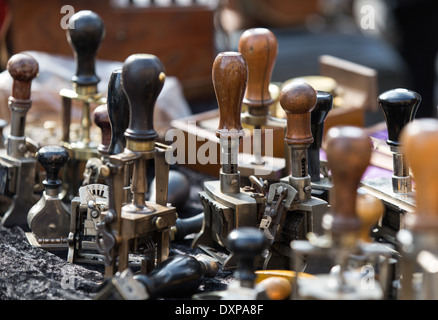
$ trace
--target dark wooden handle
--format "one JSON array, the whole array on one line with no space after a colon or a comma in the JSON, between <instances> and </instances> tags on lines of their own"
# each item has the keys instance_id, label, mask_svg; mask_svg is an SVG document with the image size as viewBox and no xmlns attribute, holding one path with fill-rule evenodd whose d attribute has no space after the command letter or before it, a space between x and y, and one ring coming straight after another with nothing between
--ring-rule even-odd
<instances>
[{"instance_id":1,"label":"dark wooden handle","mask_svg":"<svg viewBox=\"0 0 438 320\"><path fill-rule=\"evenodd\" d=\"M313 149L318 150L321 148L323 138L324 126L325 120L329 112L332 108L333 104L333 96L331 93L323 91L317 91L317 100L315 108L311 111L311 130L314 141L309 147L309 149Z\"/></svg>"},{"instance_id":2,"label":"dark wooden handle","mask_svg":"<svg viewBox=\"0 0 438 320\"><path fill-rule=\"evenodd\" d=\"M93 119L95 123L101 130L101 143L98 147L98 151L102 153L108 153L109 144L111 139L111 125L109 121L109 117L108 113L107 106L108 105L104 104L96 107L93 113Z\"/></svg>"},{"instance_id":3,"label":"dark wooden handle","mask_svg":"<svg viewBox=\"0 0 438 320\"><path fill-rule=\"evenodd\" d=\"M266 249L268 243L266 238L262 232L259 229L250 227L243 227L232 230L227 237L227 244L229 248L238 259L239 263L238 277L242 286L249 287L253 286L256 276L254 272L255 270L255 263L257 256L261 255L264 249Z\"/></svg>"},{"instance_id":4,"label":"dark wooden handle","mask_svg":"<svg viewBox=\"0 0 438 320\"><path fill-rule=\"evenodd\" d=\"M243 102L248 106L248 113L256 115L267 115L269 110L268 108L273 102L269 89L270 82L278 51L278 44L277 39L271 31L265 28L253 28L247 30L241 35L238 46L238 50L244 57L248 65L248 80L247 87Z\"/></svg>"},{"instance_id":5,"label":"dark wooden handle","mask_svg":"<svg viewBox=\"0 0 438 320\"><path fill-rule=\"evenodd\" d=\"M317 96L315 89L305 82L297 81L293 81L283 87L280 93L280 104L286 113L287 119L287 130L285 140L289 145L309 144L313 142L313 138L311 128L311 113L316 104Z\"/></svg>"},{"instance_id":6,"label":"dark wooden handle","mask_svg":"<svg viewBox=\"0 0 438 320\"><path fill-rule=\"evenodd\" d=\"M76 61L76 74L72 77L72 81L79 86L85 86L96 85L100 80L95 71L95 61L97 52L105 35L105 29L104 24L99 15L89 10L83 10L74 14L69 21L69 28L67 31L67 39L74 52L74 54Z\"/></svg>"},{"instance_id":7,"label":"dark wooden handle","mask_svg":"<svg viewBox=\"0 0 438 320\"><path fill-rule=\"evenodd\" d=\"M213 64L212 73L212 78L219 109L220 117L217 132L219 138L221 134L232 135L242 135L241 116L241 108L247 82L248 72L247 64L241 53L235 52L222 52L217 55Z\"/></svg>"},{"instance_id":8,"label":"dark wooden handle","mask_svg":"<svg viewBox=\"0 0 438 320\"><path fill-rule=\"evenodd\" d=\"M372 151L372 143L369 137L361 128L352 126L338 126L330 128L327 132L325 140L327 157L328 162L331 169L334 188L334 194L331 212L333 218L330 230L335 233L354 232L359 232L361 223L356 211L356 202L357 190L363 174L369 164Z\"/></svg>"},{"instance_id":9,"label":"dark wooden handle","mask_svg":"<svg viewBox=\"0 0 438 320\"><path fill-rule=\"evenodd\" d=\"M154 141L158 135L154 129L153 118L155 103L163 87L165 79L165 72L163 64L158 57L150 54L133 54L126 59L123 65L122 72L122 85L130 106L130 119L128 128L125 132L126 140L146 142Z\"/></svg>"},{"instance_id":10,"label":"dark wooden handle","mask_svg":"<svg viewBox=\"0 0 438 320\"><path fill-rule=\"evenodd\" d=\"M384 115L387 124L388 136L387 144L391 146L399 146L399 136L404 126L413 120L421 102L421 96L417 93L413 91L405 89L394 89L382 93L378 98L378 102Z\"/></svg>"},{"instance_id":11,"label":"dark wooden handle","mask_svg":"<svg viewBox=\"0 0 438 320\"><path fill-rule=\"evenodd\" d=\"M401 133L400 140L413 173L415 187L416 207L415 213L408 219L406 219L406 224L411 229L425 230L438 229L438 168L436 160L438 159L438 120L430 118L431 119L424 118L415 120L405 126Z\"/></svg>"},{"instance_id":12,"label":"dark wooden handle","mask_svg":"<svg viewBox=\"0 0 438 320\"><path fill-rule=\"evenodd\" d=\"M187 255L173 255L157 266L147 275L135 275L134 278L142 283L146 288L152 299L170 297L183 297L194 293L202 282L203 274L201 264L194 257Z\"/></svg>"},{"instance_id":13,"label":"dark wooden handle","mask_svg":"<svg viewBox=\"0 0 438 320\"><path fill-rule=\"evenodd\" d=\"M8 61L7 65L7 69L9 73L13 79L12 90L12 98L20 100L29 100L31 96L31 85L32 81L37 75L39 70L39 66L37 60L30 55L26 53L19 53L12 56Z\"/></svg>"},{"instance_id":14,"label":"dark wooden handle","mask_svg":"<svg viewBox=\"0 0 438 320\"><path fill-rule=\"evenodd\" d=\"M65 166L69 158L69 155L66 149L60 146L54 145L50 145L42 147L38 151L37 156L37 160L46 171L47 177L43 182L44 186L49 189L52 188L59 188L61 183L58 177L60 169Z\"/></svg>"},{"instance_id":15,"label":"dark wooden handle","mask_svg":"<svg viewBox=\"0 0 438 320\"><path fill-rule=\"evenodd\" d=\"M129 124L129 104L121 83L122 69L117 69L112 72L108 85L107 102L107 108L111 131L111 139L108 150L108 153L112 155L123 152L126 144L126 140L124 134Z\"/></svg>"}]
</instances>

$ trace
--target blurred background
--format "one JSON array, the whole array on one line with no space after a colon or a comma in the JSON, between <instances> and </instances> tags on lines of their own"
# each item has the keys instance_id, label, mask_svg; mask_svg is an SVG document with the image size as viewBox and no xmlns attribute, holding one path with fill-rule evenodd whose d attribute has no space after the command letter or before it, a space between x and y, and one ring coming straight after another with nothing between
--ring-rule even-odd
<instances>
[{"instance_id":1,"label":"blurred background","mask_svg":"<svg viewBox=\"0 0 438 320\"><path fill-rule=\"evenodd\" d=\"M69 16L72 8L75 12L87 9L94 11L101 16L105 24L106 34L98 53L98 59L122 62L132 53L146 52L157 55L164 63L167 75L179 80L183 94L193 114L216 108L211 78L211 69L214 58L218 52L230 50L236 51L240 35L248 28L261 27L269 28L277 36L279 47L278 55L272 77L272 82L283 82L295 77L320 74L318 59L323 55L329 55L350 61L376 70L378 77L378 93L398 87L404 87L418 92L424 98L416 117L436 117L437 97L437 76L438 20L436 16L438 1L434 0L173 0L65 0L48 1L27 0L0 0L0 66L3 71L9 57L14 53L32 50L71 58L73 54L66 39L66 31L62 24ZM370 125L383 119L378 109L366 109L366 125ZM74 70L64 76L69 80Z\"/></svg>"}]
</instances>

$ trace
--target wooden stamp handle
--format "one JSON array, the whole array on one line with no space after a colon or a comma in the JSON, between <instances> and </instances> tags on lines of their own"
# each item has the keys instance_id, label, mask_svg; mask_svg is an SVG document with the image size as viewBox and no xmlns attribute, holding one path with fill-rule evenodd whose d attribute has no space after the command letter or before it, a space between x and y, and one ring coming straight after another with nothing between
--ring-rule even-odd
<instances>
[{"instance_id":1,"label":"wooden stamp handle","mask_svg":"<svg viewBox=\"0 0 438 320\"><path fill-rule=\"evenodd\" d=\"M31 85L32 81L37 75L39 70L39 66L37 61L30 55L26 53L19 53L12 56L8 61L7 65L7 69L13 80L11 98L18 100L29 100L31 96Z\"/></svg>"},{"instance_id":2,"label":"wooden stamp handle","mask_svg":"<svg viewBox=\"0 0 438 320\"><path fill-rule=\"evenodd\" d=\"M230 232L227 238L227 244L229 248L238 259L239 261L239 265L238 276L242 287L247 287L252 288L254 285L254 281L256 277L255 272L255 263L257 256L262 254L263 250L266 249L268 243L266 238L262 232L256 228L248 227L241 227Z\"/></svg>"},{"instance_id":3,"label":"wooden stamp handle","mask_svg":"<svg viewBox=\"0 0 438 320\"><path fill-rule=\"evenodd\" d=\"M59 179L59 172L62 167L66 165L69 158L69 155L66 149L60 146L54 145L49 145L43 147L38 150L37 156L37 160L46 171L47 177L43 182L44 186L48 189L57 189L61 186L61 182Z\"/></svg>"},{"instance_id":4,"label":"wooden stamp handle","mask_svg":"<svg viewBox=\"0 0 438 320\"><path fill-rule=\"evenodd\" d=\"M364 242L372 243L372 239L370 235L372 227L376 224L384 212L385 209L382 200L379 199L369 194L365 193L358 193L356 200L356 211L361 223L360 235L360 239Z\"/></svg>"},{"instance_id":5,"label":"wooden stamp handle","mask_svg":"<svg viewBox=\"0 0 438 320\"><path fill-rule=\"evenodd\" d=\"M123 152L126 145L126 140L124 134L125 130L128 128L129 122L129 104L121 83L122 69L117 69L112 72L108 85L107 102L107 108L111 131L111 138L108 149L108 153L112 155Z\"/></svg>"},{"instance_id":6,"label":"wooden stamp handle","mask_svg":"<svg viewBox=\"0 0 438 320\"><path fill-rule=\"evenodd\" d=\"M246 87L248 74L248 69L247 64L242 54L237 52L222 52L217 55L213 64L212 73L212 78L219 109L219 125L216 133L219 138L221 135L236 136L242 136L243 134L241 123L241 110L242 102Z\"/></svg>"},{"instance_id":7,"label":"wooden stamp handle","mask_svg":"<svg viewBox=\"0 0 438 320\"><path fill-rule=\"evenodd\" d=\"M438 154L438 120L425 118L423 119L417 119L406 125L401 134L400 140L413 173L415 184L416 210L414 214L406 222L407 227L411 229L422 230L429 230L438 229L438 167L436 161Z\"/></svg>"},{"instance_id":8,"label":"wooden stamp handle","mask_svg":"<svg viewBox=\"0 0 438 320\"><path fill-rule=\"evenodd\" d=\"M111 138L111 125L109 121L107 106L106 104L102 104L97 107L96 108L93 113L93 119L95 123L101 130L101 142L98 147L98 151L103 154L107 154L108 152L109 145Z\"/></svg>"},{"instance_id":9,"label":"wooden stamp handle","mask_svg":"<svg viewBox=\"0 0 438 320\"><path fill-rule=\"evenodd\" d=\"M299 81L293 81L283 87L280 93L280 104L286 113L287 119L287 130L285 140L289 145L296 145L309 144L314 141L311 130L311 113L316 104L317 98L316 90L307 83Z\"/></svg>"},{"instance_id":10,"label":"wooden stamp handle","mask_svg":"<svg viewBox=\"0 0 438 320\"><path fill-rule=\"evenodd\" d=\"M317 101L315 107L311 113L311 128L312 134L314 141L309 147L311 149L320 149L322 145L323 136L324 128L324 123L327 116L333 105L333 96L331 93L322 91L317 91Z\"/></svg>"},{"instance_id":11,"label":"wooden stamp handle","mask_svg":"<svg viewBox=\"0 0 438 320\"><path fill-rule=\"evenodd\" d=\"M78 86L96 86L100 80L95 71L95 63L96 55L105 34L105 28L102 19L95 13L89 10L83 10L74 14L69 21L69 27L67 33L67 39L74 52L74 54L76 61L76 72L71 81Z\"/></svg>"},{"instance_id":12,"label":"wooden stamp handle","mask_svg":"<svg viewBox=\"0 0 438 320\"><path fill-rule=\"evenodd\" d=\"M417 93L413 91L405 89L393 89L383 93L378 97L378 101L383 113L387 124L388 136L387 144L391 146L399 146L399 136L404 126L413 120L421 102L421 96Z\"/></svg>"},{"instance_id":13,"label":"wooden stamp handle","mask_svg":"<svg viewBox=\"0 0 438 320\"><path fill-rule=\"evenodd\" d=\"M144 149L153 149L153 144L158 135L154 129L153 117L155 104L160 93L163 87L166 76L164 66L159 58L150 54L133 54L127 58L124 62L122 70L122 85L130 106L130 116L129 125L125 133L125 137L130 150L135 151L149 151Z\"/></svg>"},{"instance_id":14,"label":"wooden stamp handle","mask_svg":"<svg viewBox=\"0 0 438 320\"><path fill-rule=\"evenodd\" d=\"M332 177L334 188L334 194L331 212L333 218L330 229L334 233L355 232L359 232L361 223L357 215L356 206L357 191L361 178L369 164L373 147L370 138L361 128L352 126L336 126L328 130L325 138L327 159L332 172Z\"/></svg>"},{"instance_id":15,"label":"wooden stamp handle","mask_svg":"<svg viewBox=\"0 0 438 320\"><path fill-rule=\"evenodd\" d=\"M248 65L248 80L246 92L244 98L243 103L248 106L248 112L253 115L267 115L269 111L269 107L273 102L269 89L270 82L278 51L278 43L274 34L269 30L265 28L254 28L246 30L241 36L238 45L238 50L244 57Z\"/></svg>"}]
</instances>

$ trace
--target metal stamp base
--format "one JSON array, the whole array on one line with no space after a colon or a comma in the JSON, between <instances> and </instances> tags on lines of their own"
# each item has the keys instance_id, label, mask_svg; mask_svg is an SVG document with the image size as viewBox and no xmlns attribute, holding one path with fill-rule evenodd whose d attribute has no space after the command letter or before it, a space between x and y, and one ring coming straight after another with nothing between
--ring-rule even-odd
<instances>
[{"instance_id":1,"label":"metal stamp base","mask_svg":"<svg viewBox=\"0 0 438 320\"><path fill-rule=\"evenodd\" d=\"M393 188L392 179L382 177L378 178L361 181L361 186L364 190L380 199L385 202L389 203L397 207L406 212L412 212L416 209L415 196L414 192L403 194L394 193Z\"/></svg>"}]
</instances>

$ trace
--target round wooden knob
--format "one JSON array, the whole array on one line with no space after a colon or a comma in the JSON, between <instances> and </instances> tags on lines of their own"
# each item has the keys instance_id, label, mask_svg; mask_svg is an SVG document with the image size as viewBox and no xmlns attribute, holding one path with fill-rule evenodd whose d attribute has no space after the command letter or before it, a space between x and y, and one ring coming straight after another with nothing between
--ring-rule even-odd
<instances>
[{"instance_id":1,"label":"round wooden knob","mask_svg":"<svg viewBox=\"0 0 438 320\"><path fill-rule=\"evenodd\" d=\"M264 289L266 296L269 300L284 300L289 299L292 291L292 286L291 281L283 277L277 276L273 276L265 279L261 281L258 285Z\"/></svg>"},{"instance_id":2,"label":"round wooden knob","mask_svg":"<svg viewBox=\"0 0 438 320\"><path fill-rule=\"evenodd\" d=\"M72 82L79 86L86 86L97 85L100 79L95 72L95 63L96 55L105 34L105 29L104 24L99 15L89 10L83 10L74 14L69 20L69 27L67 33L67 39L74 52L74 54L76 61L76 73L72 78Z\"/></svg>"},{"instance_id":3,"label":"round wooden knob","mask_svg":"<svg viewBox=\"0 0 438 320\"><path fill-rule=\"evenodd\" d=\"M359 238L364 242L372 242L370 235L371 228L376 224L384 212L385 208L381 200L369 194L365 193L358 193L356 200L356 211L359 218L361 222L361 228Z\"/></svg>"},{"instance_id":4,"label":"round wooden knob","mask_svg":"<svg viewBox=\"0 0 438 320\"><path fill-rule=\"evenodd\" d=\"M242 286L249 287L253 287L256 276L254 272L255 270L255 263L257 256L263 252L267 245L267 240L264 235L259 229L248 227L241 227L230 232L227 238L227 243L229 248L236 256L239 260L239 268L237 272L237 276L240 280Z\"/></svg>"},{"instance_id":5,"label":"round wooden knob","mask_svg":"<svg viewBox=\"0 0 438 320\"><path fill-rule=\"evenodd\" d=\"M399 146L399 136L404 126L413 120L421 102L421 96L417 93L413 91L399 88L387 91L378 96L378 101L382 110L387 124L388 136L387 144L391 146Z\"/></svg>"},{"instance_id":6,"label":"round wooden knob","mask_svg":"<svg viewBox=\"0 0 438 320\"><path fill-rule=\"evenodd\" d=\"M269 30L265 28L254 28L246 30L241 36L238 45L238 50L244 57L248 65L248 80L247 87L243 101L248 107L248 113L255 115L267 115L269 111L269 107L274 101L270 94L269 87L274 66L278 51L278 43L274 34Z\"/></svg>"},{"instance_id":7,"label":"round wooden knob","mask_svg":"<svg viewBox=\"0 0 438 320\"><path fill-rule=\"evenodd\" d=\"M112 72L108 85L107 104L107 108L111 131L111 139L108 150L108 153L112 155L123 152L126 144L126 140L124 134L125 130L128 128L129 122L129 104L121 83L122 69L117 69Z\"/></svg>"},{"instance_id":8,"label":"round wooden knob","mask_svg":"<svg viewBox=\"0 0 438 320\"><path fill-rule=\"evenodd\" d=\"M285 85L280 92L280 104L286 113L287 119L287 130L285 140L289 145L308 144L312 143L314 139L313 138L311 128L311 113L316 104L317 98L317 94L313 87L304 82L298 81L294 81Z\"/></svg>"},{"instance_id":9,"label":"round wooden knob","mask_svg":"<svg viewBox=\"0 0 438 320\"><path fill-rule=\"evenodd\" d=\"M69 155L66 149L60 146L54 145L49 145L39 149L37 153L37 160L45 170L48 177L43 181L43 185L48 189L58 189L62 182L58 179L60 169L66 164L69 159Z\"/></svg>"},{"instance_id":10,"label":"round wooden knob","mask_svg":"<svg viewBox=\"0 0 438 320\"><path fill-rule=\"evenodd\" d=\"M411 229L427 230L428 229L438 229L438 167L436 161L438 158L438 119L417 119L405 126L401 133L400 140L413 173L415 184L416 209L414 214L405 220L406 226Z\"/></svg>"},{"instance_id":11,"label":"round wooden knob","mask_svg":"<svg viewBox=\"0 0 438 320\"><path fill-rule=\"evenodd\" d=\"M101 130L101 142L98 147L98 151L103 154L108 153L109 144L111 139L111 127L108 114L107 105L103 104L96 107L93 113L93 119L95 123Z\"/></svg>"},{"instance_id":12,"label":"round wooden knob","mask_svg":"<svg viewBox=\"0 0 438 320\"><path fill-rule=\"evenodd\" d=\"M357 190L361 179L370 161L372 150L372 143L369 137L361 128L352 126L339 126L330 128L327 132L325 140L326 148L327 160L331 169L332 177L334 188L331 213L332 220L329 227L333 233L358 232L361 224L356 212L356 202Z\"/></svg>"},{"instance_id":13,"label":"round wooden knob","mask_svg":"<svg viewBox=\"0 0 438 320\"><path fill-rule=\"evenodd\" d=\"M133 54L126 59L123 65L122 72L122 85L130 106L130 116L129 125L125 133L125 137L127 140L127 147L130 142L129 148L133 151L144 151L138 142L154 142L158 135L154 129L153 118L155 103L163 87L165 79L165 72L163 64L158 57L148 54Z\"/></svg>"},{"instance_id":14,"label":"round wooden knob","mask_svg":"<svg viewBox=\"0 0 438 320\"><path fill-rule=\"evenodd\" d=\"M219 125L216 133L219 138L221 135L232 136L243 136L243 132L241 124L241 106L247 83L248 71L247 64L242 54L237 52L222 52L217 55L213 64L212 73L212 78L219 109Z\"/></svg>"},{"instance_id":15,"label":"round wooden knob","mask_svg":"<svg viewBox=\"0 0 438 320\"><path fill-rule=\"evenodd\" d=\"M7 69L13 80L12 88L12 92L11 96L15 99L24 100L29 100L31 96L31 83L33 79L37 76L39 70L39 66L37 60L30 55L26 53L19 53L12 56L8 61L7 65Z\"/></svg>"}]
</instances>

